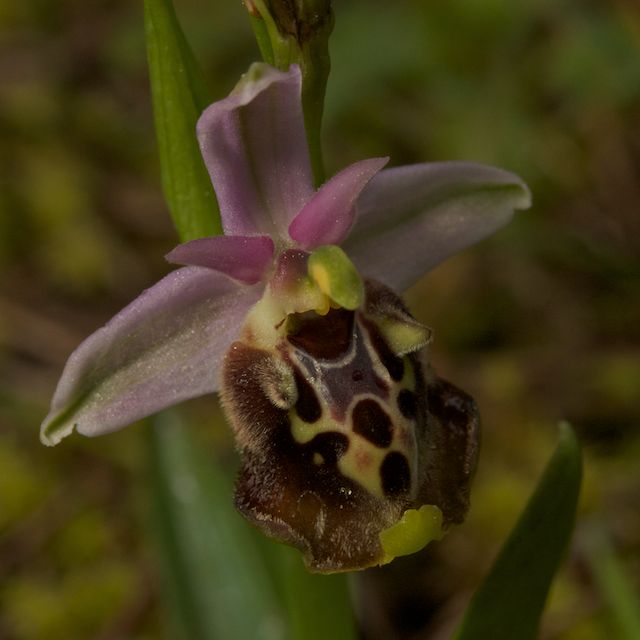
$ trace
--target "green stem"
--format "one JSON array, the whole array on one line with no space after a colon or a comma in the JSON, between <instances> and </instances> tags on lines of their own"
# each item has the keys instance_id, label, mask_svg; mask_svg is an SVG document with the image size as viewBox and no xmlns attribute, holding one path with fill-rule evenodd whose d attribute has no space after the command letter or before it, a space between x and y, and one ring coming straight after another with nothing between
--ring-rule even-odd
<instances>
[{"instance_id":1,"label":"green stem","mask_svg":"<svg viewBox=\"0 0 640 640\"><path fill-rule=\"evenodd\" d=\"M321 140L321 129L326 87L330 66L328 39L333 27L333 17L329 2L325 2L322 7L322 20L318 20L318 10L313 6L299 6L295 9L285 3L278 5L278 10L270 8L273 3L266 0L251 0L247 5L252 26L263 60L281 70L287 70L293 62L300 66L302 74L302 103L306 133L315 185L317 187L324 182L325 176ZM308 15L313 17L314 22L310 23L304 15Z\"/></svg>"},{"instance_id":2,"label":"green stem","mask_svg":"<svg viewBox=\"0 0 640 640\"><path fill-rule=\"evenodd\" d=\"M316 188L325 181L323 156L321 142L321 130L327 79L330 68L330 61L328 49L325 42L325 46L306 45L303 49L301 64L303 77L302 100L306 131L313 174Z\"/></svg>"}]
</instances>

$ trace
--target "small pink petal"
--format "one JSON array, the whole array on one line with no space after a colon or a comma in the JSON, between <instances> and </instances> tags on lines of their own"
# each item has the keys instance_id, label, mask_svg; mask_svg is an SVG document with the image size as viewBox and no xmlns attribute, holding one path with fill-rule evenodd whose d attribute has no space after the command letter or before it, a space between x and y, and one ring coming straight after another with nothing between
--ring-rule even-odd
<instances>
[{"instance_id":1,"label":"small pink petal","mask_svg":"<svg viewBox=\"0 0 640 640\"><path fill-rule=\"evenodd\" d=\"M354 222L354 205L360 194L367 184L383 167L388 162L388 158L372 158L355 163L347 167L334 176L320 188L289 225L289 236L303 248L308 249L325 244L340 244L347 235Z\"/></svg>"},{"instance_id":2,"label":"small pink petal","mask_svg":"<svg viewBox=\"0 0 640 640\"><path fill-rule=\"evenodd\" d=\"M170 262L187 266L200 266L219 271L237 280L247 284L254 284L260 281L273 258L274 250L274 244L270 237L264 236L215 236L194 240L177 246L165 257Z\"/></svg>"}]
</instances>

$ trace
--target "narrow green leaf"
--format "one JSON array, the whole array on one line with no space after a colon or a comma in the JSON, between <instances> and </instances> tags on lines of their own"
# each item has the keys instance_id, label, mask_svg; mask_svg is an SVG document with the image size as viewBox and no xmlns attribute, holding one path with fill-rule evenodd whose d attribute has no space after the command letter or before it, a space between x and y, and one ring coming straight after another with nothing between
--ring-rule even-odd
<instances>
[{"instance_id":1,"label":"narrow green leaf","mask_svg":"<svg viewBox=\"0 0 640 640\"><path fill-rule=\"evenodd\" d=\"M539 623L551 582L566 549L573 529L581 479L581 458L580 447L570 426L562 423L559 443L522 515L503 547L488 576L474 596L457 633L454 637L458 640L531 640L537 637Z\"/></svg>"},{"instance_id":2,"label":"narrow green leaf","mask_svg":"<svg viewBox=\"0 0 640 640\"><path fill-rule=\"evenodd\" d=\"M640 600L625 569L603 529L593 529L588 535L587 558L592 570L594 580L604 600L607 604L615 630L614 636L620 640L637 640L640 636Z\"/></svg>"},{"instance_id":3,"label":"narrow green leaf","mask_svg":"<svg viewBox=\"0 0 640 640\"><path fill-rule=\"evenodd\" d=\"M275 584L269 576L250 529L233 508L233 490L226 476L216 468L214 461L196 445L186 428L178 422L176 414L166 412L154 418L151 433L152 488L157 517L157 535L159 540L169 607L177 623L178 637L184 640L252 640L256 639L279 640L284 637L284 624Z\"/></svg>"},{"instance_id":4,"label":"narrow green leaf","mask_svg":"<svg viewBox=\"0 0 640 640\"><path fill-rule=\"evenodd\" d=\"M171 0L145 0L145 29L152 96L163 186L170 212L182 241L221 233L218 208L211 182L203 162L196 137L196 123L202 111L210 102L204 80L178 22Z\"/></svg>"},{"instance_id":5,"label":"narrow green leaf","mask_svg":"<svg viewBox=\"0 0 640 640\"><path fill-rule=\"evenodd\" d=\"M354 615L351 607L346 574L323 575L310 573L304 566L300 553L292 548L281 546L281 578L284 588L284 596L287 607L288 621L291 640L325 640L329 639L354 640L357 636Z\"/></svg>"}]
</instances>

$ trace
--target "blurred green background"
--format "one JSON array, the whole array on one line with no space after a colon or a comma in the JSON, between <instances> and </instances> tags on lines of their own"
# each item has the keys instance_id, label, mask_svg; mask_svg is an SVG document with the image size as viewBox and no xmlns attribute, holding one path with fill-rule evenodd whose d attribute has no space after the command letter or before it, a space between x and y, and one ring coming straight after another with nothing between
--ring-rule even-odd
<instances>
[{"instance_id":1,"label":"blurred green background","mask_svg":"<svg viewBox=\"0 0 640 640\"><path fill-rule=\"evenodd\" d=\"M637 589L640 575L640 400L640 10L634 0L534 0L525 4L501 0L395 1L337 0L324 134L328 174L363 157L391 155L393 165L429 160L464 159L495 164L518 172L532 188L535 205L493 238L440 266L407 294L415 315L435 329L432 359L438 372L471 393L479 403L484 421L483 448L468 521L430 552L429 561L412 560L410 588L389 593L372 586L371 599L382 598L380 627L403 638L443 637L483 575L523 505L553 447L558 419L571 420L585 445L586 467L579 521L568 561L554 586L542 637L581 640L618 637L604 576L613 551ZM31 0L21 3L1 0L0 15L0 637L6 640L168 638L153 530L146 434L142 425L94 441L75 436L51 451L39 445L38 430L65 360L75 345L169 269L162 257L176 242L160 189L143 38L142 3L119 0ZM239 1L175 0L178 13L217 99L226 95L257 54L249 24ZM233 446L214 397L186 403L181 409L217 464L234 466Z\"/></svg>"}]
</instances>

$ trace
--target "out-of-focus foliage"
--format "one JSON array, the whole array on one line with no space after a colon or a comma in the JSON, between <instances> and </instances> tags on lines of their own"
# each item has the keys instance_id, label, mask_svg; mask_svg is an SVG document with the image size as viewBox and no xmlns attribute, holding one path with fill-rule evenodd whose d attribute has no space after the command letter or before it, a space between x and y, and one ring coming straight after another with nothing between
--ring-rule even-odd
<instances>
[{"instance_id":1,"label":"out-of-focus foliage","mask_svg":"<svg viewBox=\"0 0 640 640\"><path fill-rule=\"evenodd\" d=\"M533 486L552 444L556 419L569 418L585 445L585 486L576 537L565 569L555 584L542 637L582 640L616 636L616 620L601 578L594 580L590 528L596 521L636 593L640 571L640 517L637 510L640 402L640 12L634 2L463 0L449 2L341 0L337 3L324 135L328 173L359 158L391 154L393 164L452 158L490 162L519 172L534 190L535 207L490 241L440 267L412 291L408 299L417 316L435 329L433 360L437 370L476 396L484 418L484 444L468 522L422 556L392 563L387 571L404 571L389 592L374 580L365 595L374 606L379 637L416 637L452 629L470 594L484 575ZM0 5L0 589L0 636L12 640L163 637L167 622L161 605L156 555L151 546L146 442L136 427L95 441L75 438L52 451L38 445L37 430L66 356L82 339L168 269L161 257L176 241L161 194L146 67L141 3L34 0ZM258 54L246 16L237 2L176 1L176 8L216 98L224 96ZM214 399L201 399L181 409L216 463L233 467L230 438Z\"/></svg>"},{"instance_id":2,"label":"out-of-focus foliage","mask_svg":"<svg viewBox=\"0 0 640 640\"><path fill-rule=\"evenodd\" d=\"M186 639L205 640L216 638L243 640L254 636L274 640L282 637L282 622L275 585L261 561L261 554L252 531L234 511L229 497L234 489L224 473L212 467L210 458L195 446L188 431L172 413L153 419L154 427L151 433L152 485L156 506L156 537L160 540L168 602L172 603L169 613L174 613L178 636Z\"/></svg>"},{"instance_id":3,"label":"out-of-focus foliage","mask_svg":"<svg viewBox=\"0 0 640 640\"><path fill-rule=\"evenodd\" d=\"M495 640L532 640L538 637L540 622L552 580L563 557L573 533L581 483L582 469L580 446L570 426L564 422L560 427L560 436L556 450L546 467L541 479L496 559L487 577L477 589L464 615L462 623L455 635L456 640L480 640L484 638Z\"/></svg>"},{"instance_id":4,"label":"out-of-focus foliage","mask_svg":"<svg viewBox=\"0 0 640 640\"><path fill-rule=\"evenodd\" d=\"M628 574L619 556L614 549L600 525L595 525L590 532L587 528L588 559L590 563L595 583L607 606L613 629L618 637L622 640L633 640L640 637L640 609L635 585Z\"/></svg>"},{"instance_id":5,"label":"out-of-focus foliage","mask_svg":"<svg viewBox=\"0 0 640 640\"><path fill-rule=\"evenodd\" d=\"M200 114L210 103L205 80L180 27L172 3L167 0L156 1L146 0L144 4L145 10L145 34L151 90L162 180L166 200L181 242L221 233L221 227L215 194L201 155L198 140L193 134Z\"/></svg>"}]
</instances>

